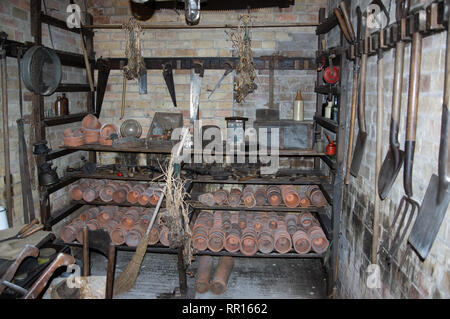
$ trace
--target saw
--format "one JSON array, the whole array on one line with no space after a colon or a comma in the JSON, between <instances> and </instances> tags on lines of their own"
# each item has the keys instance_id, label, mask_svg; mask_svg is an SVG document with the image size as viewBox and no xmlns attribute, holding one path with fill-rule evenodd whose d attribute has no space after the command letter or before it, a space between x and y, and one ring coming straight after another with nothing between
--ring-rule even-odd
<instances>
[{"instance_id":1,"label":"saw","mask_svg":"<svg viewBox=\"0 0 450 319\"><path fill-rule=\"evenodd\" d=\"M226 62L225 65L226 70L214 88L210 94L209 93L208 99L212 98L211 97L217 89L218 88L219 88L222 82L228 74L229 74L233 71L233 67L231 63L230 62Z\"/></svg>"},{"instance_id":2,"label":"saw","mask_svg":"<svg viewBox=\"0 0 450 319\"><path fill-rule=\"evenodd\" d=\"M202 81L204 74L204 70L203 63L199 61L194 61L192 70L191 68L190 85L190 121L193 126L195 121L199 119L199 107L201 88Z\"/></svg>"},{"instance_id":3,"label":"saw","mask_svg":"<svg viewBox=\"0 0 450 319\"><path fill-rule=\"evenodd\" d=\"M177 107L175 89L173 75L172 66L170 63L166 63L162 65L163 67L163 75L165 82L170 94L174 107Z\"/></svg>"}]
</instances>

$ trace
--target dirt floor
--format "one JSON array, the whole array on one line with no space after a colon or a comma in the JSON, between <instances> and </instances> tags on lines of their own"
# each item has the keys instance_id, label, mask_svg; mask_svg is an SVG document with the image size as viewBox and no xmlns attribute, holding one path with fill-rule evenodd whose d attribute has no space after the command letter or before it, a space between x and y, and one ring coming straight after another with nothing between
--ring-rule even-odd
<instances>
[{"instance_id":1,"label":"dirt floor","mask_svg":"<svg viewBox=\"0 0 450 319\"><path fill-rule=\"evenodd\" d=\"M228 283L227 291L221 295L216 295L210 292L202 294L197 293L191 298L200 299L228 298L233 299L307 299L326 298L326 281L320 259L290 259L268 258L235 258L235 264ZM153 254L147 253L144 259L142 267L136 284L132 290L126 294L115 297L122 299L134 298L139 299L153 299L165 293L171 293L178 286L177 255L159 254ZM107 259L98 253L91 252L91 275L105 276ZM133 252L117 251L116 276L121 272L133 255ZM195 276L198 265L198 257L187 271L192 271L193 276L188 276L188 285L194 293ZM214 257L214 270L218 262L218 257Z\"/></svg>"}]
</instances>

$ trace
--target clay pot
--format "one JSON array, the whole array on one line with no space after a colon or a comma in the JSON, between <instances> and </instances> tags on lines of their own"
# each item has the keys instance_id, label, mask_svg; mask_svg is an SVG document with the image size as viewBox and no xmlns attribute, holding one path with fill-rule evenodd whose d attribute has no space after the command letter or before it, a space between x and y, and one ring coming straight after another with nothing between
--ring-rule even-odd
<instances>
[{"instance_id":1,"label":"clay pot","mask_svg":"<svg viewBox=\"0 0 450 319\"><path fill-rule=\"evenodd\" d=\"M228 191L227 191L223 189L219 189L213 194L215 201L216 204L220 206L222 205L226 205L228 202L228 195L229 197Z\"/></svg>"},{"instance_id":2,"label":"clay pot","mask_svg":"<svg viewBox=\"0 0 450 319\"><path fill-rule=\"evenodd\" d=\"M94 130L98 130L101 128L101 124L98 119L98 118L91 114L87 114L83 119L81 123L83 128L88 129Z\"/></svg>"},{"instance_id":3,"label":"clay pot","mask_svg":"<svg viewBox=\"0 0 450 319\"><path fill-rule=\"evenodd\" d=\"M71 198L74 200L79 201L83 199L83 195L84 187L83 187L80 185L75 185L71 190Z\"/></svg>"},{"instance_id":4,"label":"clay pot","mask_svg":"<svg viewBox=\"0 0 450 319\"><path fill-rule=\"evenodd\" d=\"M311 213L305 212L304 212L300 214L298 220L299 218L299 223L301 227L307 231L308 229L314 225L314 218Z\"/></svg>"},{"instance_id":5,"label":"clay pot","mask_svg":"<svg viewBox=\"0 0 450 319\"><path fill-rule=\"evenodd\" d=\"M110 219L104 224L100 226L109 233L116 227L119 225L119 224L120 223L113 219Z\"/></svg>"},{"instance_id":6,"label":"clay pot","mask_svg":"<svg viewBox=\"0 0 450 319\"><path fill-rule=\"evenodd\" d=\"M148 239L148 245L153 245L157 244L160 239L159 225L156 225L154 224L150 231Z\"/></svg>"},{"instance_id":7,"label":"clay pot","mask_svg":"<svg viewBox=\"0 0 450 319\"><path fill-rule=\"evenodd\" d=\"M327 201L322 192L317 185L312 185L307 187L306 191L306 195L310 200L311 204L317 207L322 207L326 205Z\"/></svg>"},{"instance_id":8,"label":"clay pot","mask_svg":"<svg viewBox=\"0 0 450 319\"><path fill-rule=\"evenodd\" d=\"M120 185L113 194L113 202L118 203L116 204L124 203L126 200L128 192L131 188L128 184L123 183L123 184Z\"/></svg>"},{"instance_id":9,"label":"clay pot","mask_svg":"<svg viewBox=\"0 0 450 319\"><path fill-rule=\"evenodd\" d=\"M108 138L109 137L113 134L117 134L118 136L118 128L113 124L103 124L100 129L100 136L104 138Z\"/></svg>"},{"instance_id":10,"label":"clay pot","mask_svg":"<svg viewBox=\"0 0 450 319\"><path fill-rule=\"evenodd\" d=\"M254 196L256 201L256 205L259 206L263 206L265 205L267 201L266 188L265 186L259 186L254 193Z\"/></svg>"},{"instance_id":11,"label":"clay pot","mask_svg":"<svg viewBox=\"0 0 450 319\"><path fill-rule=\"evenodd\" d=\"M280 205L282 201L281 190L278 186L274 185L270 185L272 186L268 186L266 192L267 200L271 206L278 206Z\"/></svg>"},{"instance_id":12,"label":"clay pot","mask_svg":"<svg viewBox=\"0 0 450 319\"><path fill-rule=\"evenodd\" d=\"M255 255L258 250L258 244L257 235L256 231L252 228L247 227L243 230L241 238L240 247L240 252L245 255L247 256L251 256Z\"/></svg>"},{"instance_id":13,"label":"clay pot","mask_svg":"<svg viewBox=\"0 0 450 319\"><path fill-rule=\"evenodd\" d=\"M123 228L122 224L118 224L110 233L111 238L112 242L116 245L122 245L125 243L128 230L124 228Z\"/></svg>"},{"instance_id":14,"label":"clay pot","mask_svg":"<svg viewBox=\"0 0 450 319\"><path fill-rule=\"evenodd\" d=\"M138 199L138 203L143 206L148 205L149 203L150 197L151 197L153 192L152 191L151 189L148 189L141 193Z\"/></svg>"},{"instance_id":15,"label":"clay pot","mask_svg":"<svg viewBox=\"0 0 450 319\"><path fill-rule=\"evenodd\" d=\"M308 230L307 234L309 239L311 243L311 247L313 251L319 254L322 254L326 252L328 248L329 244L329 242L320 226L313 226Z\"/></svg>"},{"instance_id":16,"label":"clay pot","mask_svg":"<svg viewBox=\"0 0 450 319\"><path fill-rule=\"evenodd\" d=\"M245 213L241 212L239 212L238 223L239 228L242 230L246 228L247 226L247 217Z\"/></svg>"},{"instance_id":17,"label":"clay pot","mask_svg":"<svg viewBox=\"0 0 450 319\"><path fill-rule=\"evenodd\" d=\"M98 143L100 135L100 131L98 130L93 130L85 129L85 140L86 144L91 144Z\"/></svg>"},{"instance_id":18,"label":"clay pot","mask_svg":"<svg viewBox=\"0 0 450 319\"><path fill-rule=\"evenodd\" d=\"M112 219L112 213L110 211L106 210L102 210L98 215L97 217L97 221L98 221L100 225L104 225L105 224Z\"/></svg>"},{"instance_id":19,"label":"clay pot","mask_svg":"<svg viewBox=\"0 0 450 319\"><path fill-rule=\"evenodd\" d=\"M264 226L263 218L262 214L257 213L254 218L253 225L253 227L257 233L258 235L261 232Z\"/></svg>"},{"instance_id":20,"label":"clay pot","mask_svg":"<svg viewBox=\"0 0 450 319\"><path fill-rule=\"evenodd\" d=\"M197 272L197 277L195 285L195 288L198 293L204 293L208 291L210 286L210 280L211 272L213 264L213 260L211 256L201 256L199 262L199 266Z\"/></svg>"},{"instance_id":21,"label":"clay pot","mask_svg":"<svg viewBox=\"0 0 450 319\"><path fill-rule=\"evenodd\" d=\"M246 186L243 191L242 194L243 201L246 208L252 208L256 206L256 200L254 196L253 188L249 186Z\"/></svg>"},{"instance_id":22,"label":"clay pot","mask_svg":"<svg viewBox=\"0 0 450 319\"><path fill-rule=\"evenodd\" d=\"M96 219L92 219L90 220L86 223L86 227L87 226L89 230L96 230L101 228L100 224Z\"/></svg>"},{"instance_id":23,"label":"clay pot","mask_svg":"<svg viewBox=\"0 0 450 319\"><path fill-rule=\"evenodd\" d=\"M115 184L107 184L100 190L99 195L100 199L105 202L111 202L113 199L113 195L116 189L117 188L113 185Z\"/></svg>"},{"instance_id":24,"label":"clay pot","mask_svg":"<svg viewBox=\"0 0 450 319\"><path fill-rule=\"evenodd\" d=\"M209 207L213 207L214 206L216 202L213 194L209 193L205 193L198 196L198 201L204 205Z\"/></svg>"},{"instance_id":25,"label":"clay pot","mask_svg":"<svg viewBox=\"0 0 450 319\"><path fill-rule=\"evenodd\" d=\"M208 228L204 226L199 226L194 230L192 239L194 248L200 251L205 251L208 247Z\"/></svg>"},{"instance_id":26,"label":"clay pot","mask_svg":"<svg viewBox=\"0 0 450 319\"><path fill-rule=\"evenodd\" d=\"M295 208L299 206L300 202L300 197L296 189L291 185L282 185L281 188L282 197L284 202L287 207L291 208Z\"/></svg>"},{"instance_id":27,"label":"clay pot","mask_svg":"<svg viewBox=\"0 0 450 319\"><path fill-rule=\"evenodd\" d=\"M292 236L294 250L298 253L301 254L307 254L311 249L311 243L307 234L304 230L297 230Z\"/></svg>"},{"instance_id":28,"label":"clay pot","mask_svg":"<svg viewBox=\"0 0 450 319\"><path fill-rule=\"evenodd\" d=\"M162 195L162 190L158 189L153 189L153 191L150 197L149 198L148 203L153 206L156 206L159 200Z\"/></svg>"},{"instance_id":29,"label":"clay pot","mask_svg":"<svg viewBox=\"0 0 450 319\"><path fill-rule=\"evenodd\" d=\"M160 230L160 243L164 246L169 247L169 237L168 239L169 229L165 225L161 225Z\"/></svg>"},{"instance_id":30,"label":"clay pot","mask_svg":"<svg viewBox=\"0 0 450 319\"><path fill-rule=\"evenodd\" d=\"M64 130L63 133L64 137L73 137L74 135L74 133L71 128L68 128Z\"/></svg>"},{"instance_id":31,"label":"clay pot","mask_svg":"<svg viewBox=\"0 0 450 319\"><path fill-rule=\"evenodd\" d=\"M73 136L69 136L63 138L64 145L70 147L75 147L80 146L85 144L85 140L84 136L78 136L80 137Z\"/></svg>"},{"instance_id":32,"label":"clay pot","mask_svg":"<svg viewBox=\"0 0 450 319\"><path fill-rule=\"evenodd\" d=\"M287 228L288 233L292 236L297 230L297 222L298 218L297 215L291 214L287 214L285 218L285 220Z\"/></svg>"},{"instance_id":33,"label":"clay pot","mask_svg":"<svg viewBox=\"0 0 450 319\"><path fill-rule=\"evenodd\" d=\"M60 238L65 242L70 243L74 241L79 230L76 226L70 224L63 227L60 232Z\"/></svg>"},{"instance_id":34,"label":"clay pot","mask_svg":"<svg viewBox=\"0 0 450 319\"><path fill-rule=\"evenodd\" d=\"M84 188L83 195L83 200L86 202L90 202L94 201L98 196L98 193L94 187L90 186L85 189Z\"/></svg>"},{"instance_id":35,"label":"clay pot","mask_svg":"<svg viewBox=\"0 0 450 319\"><path fill-rule=\"evenodd\" d=\"M292 248L292 243L290 234L287 231L287 227L285 222L279 220L278 223L278 227L274 234L274 246L275 250L281 254L284 254L289 252Z\"/></svg>"},{"instance_id":36,"label":"clay pot","mask_svg":"<svg viewBox=\"0 0 450 319\"><path fill-rule=\"evenodd\" d=\"M237 252L240 250L240 245L241 231L238 225L238 224L233 223L235 224L231 224L231 228L229 232L227 232L224 246L227 251L232 253Z\"/></svg>"},{"instance_id":37,"label":"clay pot","mask_svg":"<svg viewBox=\"0 0 450 319\"><path fill-rule=\"evenodd\" d=\"M307 207L311 206L311 203L309 199L304 192L299 192L298 195L299 193L300 201L300 206L304 208L309 208Z\"/></svg>"},{"instance_id":38,"label":"clay pot","mask_svg":"<svg viewBox=\"0 0 450 319\"><path fill-rule=\"evenodd\" d=\"M234 265L234 261L232 257L228 256L221 256L217 267L212 280L210 290L215 294L222 294L226 291L227 285L232 269Z\"/></svg>"},{"instance_id":39,"label":"clay pot","mask_svg":"<svg viewBox=\"0 0 450 319\"><path fill-rule=\"evenodd\" d=\"M273 212L271 212L270 214L269 212L269 216L268 225L269 229L274 230L276 230L278 226L278 218L277 213Z\"/></svg>"},{"instance_id":40,"label":"clay pot","mask_svg":"<svg viewBox=\"0 0 450 319\"><path fill-rule=\"evenodd\" d=\"M258 250L263 253L268 254L272 252L274 248L274 240L273 231L265 227L259 235L258 240Z\"/></svg>"},{"instance_id":41,"label":"clay pot","mask_svg":"<svg viewBox=\"0 0 450 319\"><path fill-rule=\"evenodd\" d=\"M232 188L230 192L228 198L228 202L231 207L235 207L239 206L241 202L242 194L241 190L236 188Z\"/></svg>"}]
</instances>

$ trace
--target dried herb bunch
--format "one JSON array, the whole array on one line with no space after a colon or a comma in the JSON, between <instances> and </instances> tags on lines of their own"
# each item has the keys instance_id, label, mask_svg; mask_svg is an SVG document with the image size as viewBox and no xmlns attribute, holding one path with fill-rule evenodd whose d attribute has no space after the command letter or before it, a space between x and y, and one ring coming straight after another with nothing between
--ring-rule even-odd
<instances>
[{"instance_id":1,"label":"dried herb bunch","mask_svg":"<svg viewBox=\"0 0 450 319\"><path fill-rule=\"evenodd\" d=\"M238 28L231 31L225 31L232 43L233 47L237 52L239 57L239 63L236 69L236 74L234 80L234 98L237 103L241 103L246 97L248 95L256 90L257 86L255 82L256 78L256 73L253 61L253 53L251 49L251 35L250 31L254 18L248 14L240 16L239 21Z\"/></svg>"},{"instance_id":2,"label":"dried herb bunch","mask_svg":"<svg viewBox=\"0 0 450 319\"><path fill-rule=\"evenodd\" d=\"M144 60L141 54L141 47L140 36L142 32L142 29L138 21L131 17L128 22L122 25L122 29L125 30L126 38L126 45L125 54L128 60L128 64L123 68L124 75L128 80L132 80L138 77L141 72L145 69L145 65Z\"/></svg>"},{"instance_id":3,"label":"dried herb bunch","mask_svg":"<svg viewBox=\"0 0 450 319\"><path fill-rule=\"evenodd\" d=\"M168 235L170 248L176 248L183 247L183 253L185 265L189 266L193 258L193 254L192 233L189 225L188 206L184 199L188 196L185 190L185 180L174 174L174 157L172 157L167 169L163 170L165 178L166 188L165 199L166 197L166 210L161 212L161 220L169 229L169 233Z\"/></svg>"}]
</instances>

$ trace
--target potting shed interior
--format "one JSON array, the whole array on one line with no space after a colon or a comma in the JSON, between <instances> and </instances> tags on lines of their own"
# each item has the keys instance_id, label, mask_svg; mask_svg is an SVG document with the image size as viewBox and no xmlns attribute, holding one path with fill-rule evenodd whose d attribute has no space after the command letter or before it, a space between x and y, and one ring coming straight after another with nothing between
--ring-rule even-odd
<instances>
[{"instance_id":1,"label":"potting shed interior","mask_svg":"<svg viewBox=\"0 0 450 319\"><path fill-rule=\"evenodd\" d=\"M244 0L240 1L196 0L0 0L1 116L0 299L149 298L317 299L334 298L450 298L450 202L449 85L447 74L450 58L448 28L450 1L444 0L344 0Z\"/></svg>"}]
</instances>

